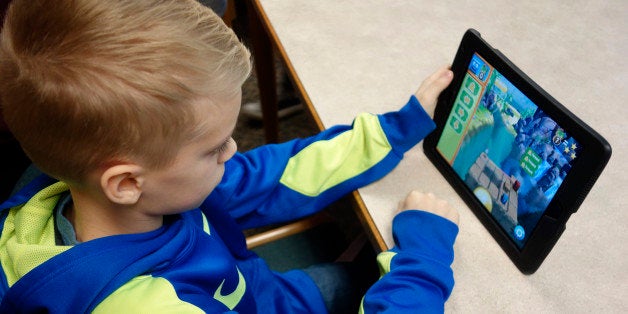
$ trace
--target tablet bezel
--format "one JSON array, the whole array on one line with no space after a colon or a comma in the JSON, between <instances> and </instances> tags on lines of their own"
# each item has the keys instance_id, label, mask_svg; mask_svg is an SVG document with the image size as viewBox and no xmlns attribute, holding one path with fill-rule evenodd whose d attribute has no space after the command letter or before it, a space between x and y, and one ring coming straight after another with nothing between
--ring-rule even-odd
<instances>
[{"instance_id":1,"label":"tablet bezel","mask_svg":"<svg viewBox=\"0 0 628 314\"><path fill-rule=\"evenodd\" d=\"M451 67L454 74L454 79L448 88L441 93L433 116L437 127L424 141L424 151L428 158L455 189L521 272L530 274L536 271L554 246L564 230L566 222L572 213L576 212L610 158L611 148L606 140L547 93L501 53L482 39L480 33L470 28L463 37ZM462 84L473 54L478 53L482 58L515 86L577 141L581 144L582 149L566 177L521 250L511 238L477 199L463 181L436 149L438 142Z\"/></svg>"}]
</instances>

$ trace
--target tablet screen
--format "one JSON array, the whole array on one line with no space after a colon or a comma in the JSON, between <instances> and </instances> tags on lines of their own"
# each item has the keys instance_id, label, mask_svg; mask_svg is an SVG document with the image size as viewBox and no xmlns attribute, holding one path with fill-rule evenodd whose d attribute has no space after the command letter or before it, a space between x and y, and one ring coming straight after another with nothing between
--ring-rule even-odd
<instances>
[{"instance_id":1,"label":"tablet screen","mask_svg":"<svg viewBox=\"0 0 628 314\"><path fill-rule=\"evenodd\" d=\"M516 244L519 248L523 247L581 151L581 145L516 87L476 53L471 60L436 148L479 201Z\"/></svg>"}]
</instances>

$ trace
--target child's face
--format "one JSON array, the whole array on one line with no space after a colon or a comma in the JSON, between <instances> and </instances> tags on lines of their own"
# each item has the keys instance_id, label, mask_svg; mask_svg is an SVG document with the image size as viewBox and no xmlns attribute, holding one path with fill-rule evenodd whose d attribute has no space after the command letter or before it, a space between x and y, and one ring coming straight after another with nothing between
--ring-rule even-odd
<instances>
[{"instance_id":1,"label":"child's face","mask_svg":"<svg viewBox=\"0 0 628 314\"><path fill-rule=\"evenodd\" d=\"M142 189L142 195L139 201L143 202L142 206L153 214L162 215L178 213L198 207L222 179L224 172L224 163L232 157L238 149L231 136L236 124L241 102L241 94L238 95L225 101L211 103L207 98L194 104L200 117L207 117L203 121L201 127L203 133L182 147L173 163L165 168L147 173Z\"/></svg>"}]
</instances>

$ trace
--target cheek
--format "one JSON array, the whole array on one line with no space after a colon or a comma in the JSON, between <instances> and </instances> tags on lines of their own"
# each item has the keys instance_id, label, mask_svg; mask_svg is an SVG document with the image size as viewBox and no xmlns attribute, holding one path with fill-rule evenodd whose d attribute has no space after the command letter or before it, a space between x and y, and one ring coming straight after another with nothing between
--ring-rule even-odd
<instances>
[{"instance_id":1,"label":"cheek","mask_svg":"<svg viewBox=\"0 0 628 314\"><path fill-rule=\"evenodd\" d=\"M194 175L196 178L196 183L198 186L199 193L208 194L220 183L224 173L224 165L216 163L216 160L212 160L214 161L205 165L201 171L197 171Z\"/></svg>"},{"instance_id":2,"label":"cheek","mask_svg":"<svg viewBox=\"0 0 628 314\"><path fill-rule=\"evenodd\" d=\"M224 165L217 162L217 156L206 158L197 161L196 165L181 169L182 175L184 171L185 182L180 182L180 186L172 188L180 191L179 200L191 208L196 207L209 195L220 182L224 173Z\"/></svg>"},{"instance_id":3,"label":"cheek","mask_svg":"<svg viewBox=\"0 0 628 314\"><path fill-rule=\"evenodd\" d=\"M186 189L179 194L178 198L182 204L187 209L197 208L211 193L220 181L223 175L217 175L217 170L210 176L199 176L197 180L191 181L186 184ZM219 173L222 174L222 171ZM199 172L197 175L201 173Z\"/></svg>"}]
</instances>

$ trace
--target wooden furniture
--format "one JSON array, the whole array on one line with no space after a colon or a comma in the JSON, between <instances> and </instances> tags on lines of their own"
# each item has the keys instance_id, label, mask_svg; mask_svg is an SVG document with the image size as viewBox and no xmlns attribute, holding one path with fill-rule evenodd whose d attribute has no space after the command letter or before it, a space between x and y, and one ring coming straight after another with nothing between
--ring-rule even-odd
<instances>
[{"instance_id":1,"label":"wooden furniture","mask_svg":"<svg viewBox=\"0 0 628 314\"><path fill-rule=\"evenodd\" d=\"M408 152L399 166L385 178L354 193L361 218L374 246L382 250L392 246L391 223L397 202L411 189L430 191L450 201L461 212L460 231L455 248L456 258L453 265L457 284L445 308L445 312L511 313L515 312L574 313L590 312L621 313L628 311L627 293L628 289L628 235L624 226L628 218L623 192L628 183L626 178L628 154L625 137L627 109L622 100L628 98L628 67L624 56L628 46L628 3L624 1L564 3L560 1L529 2L488 0L483 2L400 0L381 2L366 1L246 0L255 10L275 49L285 64L308 109L321 129L340 123L348 123L360 112L385 112L399 108L424 78L440 66L451 62L464 31L472 26L558 100L607 138L615 150L606 169L577 213L572 216L563 235L540 269L531 276L521 274L464 203L425 157L420 144Z\"/></svg>"},{"instance_id":2,"label":"wooden furniture","mask_svg":"<svg viewBox=\"0 0 628 314\"><path fill-rule=\"evenodd\" d=\"M313 228L321 224L330 220L324 212L289 223L278 226L265 231L253 234L246 237L247 247L250 249L270 243L274 241L300 233Z\"/></svg>"},{"instance_id":3,"label":"wooden furniture","mask_svg":"<svg viewBox=\"0 0 628 314\"><path fill-rule=\"evenodd\" d=\"M278 108L277 83L275 67L274 46L268 35L268 31L260 19L260 15L256 13L256 9L249 0L229 0L223 19L228 26L233 26L233 21L238 18L239 26L243 28L241 31L245 32L252 53L254 69L258 78L257 82L259 90L259 94L262 112L262 121L264 129L264 135L267 143L276 143L279 139L279 127Z\"/></svg>"}]
</instances>

